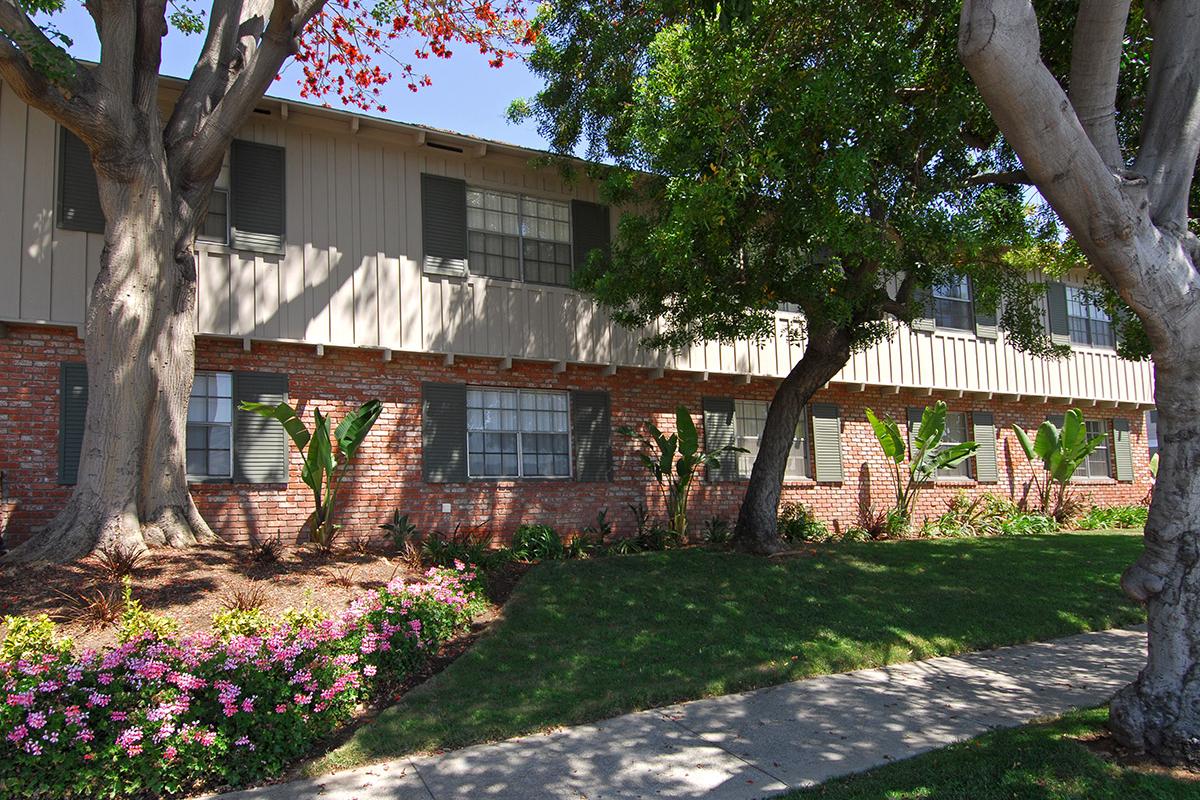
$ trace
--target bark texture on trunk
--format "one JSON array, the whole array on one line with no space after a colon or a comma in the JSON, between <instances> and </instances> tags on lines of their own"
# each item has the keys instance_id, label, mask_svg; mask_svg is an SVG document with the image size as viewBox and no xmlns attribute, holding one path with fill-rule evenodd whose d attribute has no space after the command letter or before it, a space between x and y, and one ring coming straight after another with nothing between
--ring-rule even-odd
<instances>
[{"instance_id":1,"label":"bark texture on trunk","mask_svg":"<svg viewBox=\"0 0 1200 800\"><path fill-rule=\"evenodd\" d=\"M1072 86L1073 105L1041 58L1037 15L1029 0L965 0L960 23L959 52L1004 136L1039 189L1074 236L1091 263L1137 315L1154 349L1161 460L1140 559L1123 575L1122 586L1131 597L1147 604L1149 660L1136 681L1118 694L1111 704L1110 727L1121 742L1168 764L1200 765L1200 479L1200 240L1190 231L1187 204L1200 150L1200 16L1191 0L1164 0L1145 6L1154 37L1138 152L1132 170L1124 169L1125 159L1112 151L1116 137L1116 118L1108 112L1118 90L1113 68L1122 59L1125 2L1078 12L1072 77L1091 85Z\"/></svg>"},{"instance_id":2,"label":"bark texture on trunk","mask_svg":"<svg viewBox=\"0 0 1200 800\"><path fill-rule=\"evenodd\" d=\"M108 223L101 267L90 297L85 344L88 373L88 405L77 482L65 507L48 526L8 556L15 560L71 560L109 543L142 550L149 545L188 546L213 535L192 501L186 477L186 411L193 378L195 347L195 271L190 251L177 249L171 194L162 161L149 153L136 173L116 180L100 172L98 184Z\"/></svg>"},{"instance_id":3,"label":"bark texture on trunk","mask_svg":"<svg viewBox=\"0 0 1200 800\"><path fill-rule=\"evenodd\" d=\"M78 136L90 150L107 227L100 273L92 289L86 324L88 404L76 486L64 509L41 533L6 557L15 560L71 560L109 543L140 548L151 545L185 546L213 535L193 504L186 478L186 408L193 379L196 276L192 242L232 138L298 45L299 35L327 0L222 0L213 4L199 57L165 124L158 105L162 42L168 30L168 2L153 0L139 3L85 3L100 42L99 64L75 63L32 19L25 3L0 2L0 77L20 98ZM57 53L70 67L50 80L45 71Z\"/></svg>"},{"instance_id":4,"label":"bark texture on trunk","mask_svg":"<svg viewBox=\"0 0 1200 800\"><path fill-rule=\"evenodd\" d=\"M1110 724L1115 737L1125 746L1151 753L1167 763L1200 767L1200 477L1200 363L1175 364L1156 363L1156 398L1159 416L1160 464L1145 534L1145 549L1139 561L1124 574L1122 584L1129 595L1147 604L1149 624L1148 662L1134 683L1126 687L1112 700Z\"/></svg>"},{"instance_id":5,"label":"bark texture on trunk","mask_svg":"<svg viewBox=\"0 0 1200 800\"><path fill-rule=\"evenodd\" d=\"M778 534L777 516L783 481L795 431L803 410L816 392L844 367L851 354L849 339L838 331L810 337L806 345L804 354L781 383L771 401L748 485L740 508L733 538L735 548L754 554L765 555L781 552L788 548Z\"/></svg>"}]
</instances>

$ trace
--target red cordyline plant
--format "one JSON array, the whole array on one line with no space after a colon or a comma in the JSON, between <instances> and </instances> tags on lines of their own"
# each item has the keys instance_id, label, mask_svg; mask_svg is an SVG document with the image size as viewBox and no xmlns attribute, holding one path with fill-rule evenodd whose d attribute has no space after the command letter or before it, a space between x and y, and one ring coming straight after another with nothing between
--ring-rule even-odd
<instances>
[{"instance_id":1,"label":"red cordyline plant","mask_svg":"<svg viewBox=\"0 0 1200 800\"><path fill-rule=\"evenodd\" d=\"M398 77L414 92L431 83L429 76L417 70L413 63L433 58L449 58L456 43L477 48L496 69L518 54L518 49L532 45L538 36L537 26L525 19L525 4L512 0L500 3L465 0L388 0L365 4L352 0L332 0L307 24L294 59L302 65L301 98L323 100L332 95L344 104L366 110L386 111L386 106L379 102L382 86ZM398 57L391 47L402 37L416 41L411 61ZM380 61L393 63L398 76L380 66Z\"/></svg>"}]
</instances>

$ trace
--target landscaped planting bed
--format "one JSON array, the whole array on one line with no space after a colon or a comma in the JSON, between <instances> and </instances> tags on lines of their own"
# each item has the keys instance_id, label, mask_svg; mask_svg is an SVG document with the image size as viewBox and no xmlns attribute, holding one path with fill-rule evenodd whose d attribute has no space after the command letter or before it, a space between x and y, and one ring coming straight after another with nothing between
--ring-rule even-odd
<instances>
[{"instance_id":1,"label":"landscaped planting bed","mask_svg":"<svg viewBox=\"0 0 1200 800\"><path fill-rule=\"evenodd\" d=\"M379 589L361 594L347 609L330 618L314 607L293 609L274 619L255 609L221 615L212 631L182 635L174 632L174 621L126 604L116 647L78 651L71 642L57 638L47 617L9 619L0 657L0 796L16 798L84 798L153 797L257 781L274 775L350 719L356 708L393 688L415 672L483 606L474 571L460 563L453 568L432 568L417 581L395 578Z\"/></svg>"},{"instance_id":2,"label":"landscaped planting bed","mask_svg":"<svg viewBox=\"0 0 1200 800\"><path fill-rule=\"evenodd\" d=\"M178 621L182 633L207 631L213 614L229 606L257 602L265 613L277 615L290 607L312 606L334 615L347 607L353 599L396 578L416 579L421 573L381 548L369 550L341 549L327 554L310 547L285 549L240 547L216 544L182 550L156 549L138 557L130 573L133 594L146 610L166 614ZM102 622L85 606L101 595L111 600L113 611L120 612L121 578L104 569L101 557L95 556L65 564L9 565L0 570L0 616L48 614L79 647L96 647L115 643L115 624Z\"/></svg>"}]
</instances>

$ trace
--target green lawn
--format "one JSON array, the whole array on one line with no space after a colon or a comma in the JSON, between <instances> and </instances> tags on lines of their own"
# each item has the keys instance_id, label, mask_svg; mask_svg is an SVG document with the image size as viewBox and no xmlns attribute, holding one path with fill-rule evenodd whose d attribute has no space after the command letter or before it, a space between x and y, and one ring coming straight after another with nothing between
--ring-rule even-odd
<instances>
[{"instance_id":1,"label":"green lawn","mask_svg":"<svg viewBox=\"0 0 1200 800\"><path fill-rule=\"evenodd\" d=\"M1200 783L1176 780L1166 776L1141 773L1103 761L1073 738L1088 738L1102 730L1108 710L1094 709L1073 713L1048 723L994 732L966 742L854 776L830 781L820 786L786 795L784 800L1030 800L1159 800L1200 798Z\"/></svg>"},{"instance_id":2,"label":"green lawn","mask_svg":"<svg viewBox=\"0 0 1200 800\"><path fill-rule=\"evenodd\" d=\"M1119 533L1082 533L1018 538L930 540L834 545L814 556L775 561L698 549L539 565L524 578L505 609L505 619L442 673L414 690L309 770L319 772L412 752L449 748L602 718L680 700L727 693L810 676L1048 638L1141 622L1145 614L1118 589L1119 575L1140 550L1140 537Z\"/></svg>"}]
</instances>

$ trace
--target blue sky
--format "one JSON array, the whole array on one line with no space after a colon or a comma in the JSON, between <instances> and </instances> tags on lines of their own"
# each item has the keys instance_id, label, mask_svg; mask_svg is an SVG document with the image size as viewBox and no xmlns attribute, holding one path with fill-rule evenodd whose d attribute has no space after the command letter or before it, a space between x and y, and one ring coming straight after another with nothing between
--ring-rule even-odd
<instances>
[{"instance_id":1,"label":"blue sky","mask_svg":"<svg viewBox=\"0 0 1200 800\"><path fill-rule=\"evenodd\" d=\"M394 81L383 90L388 119L422 124L536 148L545 148L546 144L530 122L516 127L505 120L505 112L512 99L533 95L540 87L540 81L519 61L508 62L500 69L489 68L486 60L471 48L462 46L450 59L431 59L421 64L432 79L433 85L412 93L401 80ZM67 3L67 9L53 19L59 29L73 40L72 54L83 59L98 59L99 47L91 19L81 4ZM202 40L202 34L187 36L172 30L163 43L163 73L185 77L190 73ZM299 68L289 64L269 94L297 99ZM397 39L397 52L411 51L413 43ZM337 105L336 97L329 102Z\"/></svg>"}]
</instances>

